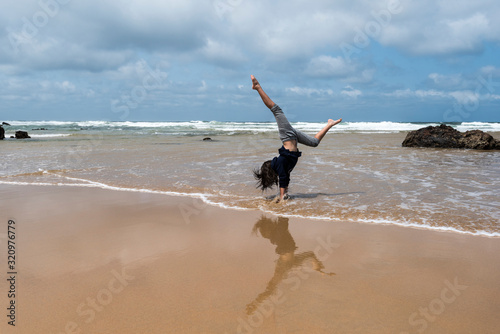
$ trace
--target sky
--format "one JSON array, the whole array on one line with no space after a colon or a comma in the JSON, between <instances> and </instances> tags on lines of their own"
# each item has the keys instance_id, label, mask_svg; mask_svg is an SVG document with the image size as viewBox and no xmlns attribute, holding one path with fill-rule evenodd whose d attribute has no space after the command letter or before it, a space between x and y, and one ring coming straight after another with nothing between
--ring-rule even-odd
<instances>
[{"instance_id":1,"label":"sky","mask_svg":"<svg viewBox=\"0 0 500 334\"><path fill-rule=\"evenodd\" d=\"M321 121L341 117L346 121L451 122L500 122L500 3L496 0L278 0L272 1L250 0L1 0L3 4L0 19L0 120L45 120L182 121L197 120L214 121L272 121L272 116L251 88L250 74L255 75L271 98L281 106L291 121Z\"/></svg>"}]
</instances>

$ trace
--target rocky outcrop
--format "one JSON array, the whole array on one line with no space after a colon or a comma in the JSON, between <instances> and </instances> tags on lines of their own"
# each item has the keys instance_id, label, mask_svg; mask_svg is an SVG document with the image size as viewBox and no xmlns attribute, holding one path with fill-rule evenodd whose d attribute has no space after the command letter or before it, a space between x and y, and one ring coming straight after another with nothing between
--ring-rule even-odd
<instances>
[{"instance_id":1,"label":"rocky outcrop","mask_svg":"<svg viewBox=\"0 0 500 334\"><path fill-rule=\"evenodd\" d=\"M495 139L489 134L479 130L472 130L464 133L463 137L461 141L465 148L484 150L500 150L500 141Z\"/></svg>"},{"instance_id":2,"label":"rocky outcrop","mask_svg":"<svg viewBox=\"0 0 500 334\"><path fill-rule=\"evenodd\" d=\"M500 150L500 141L496 140L490 135L479 130L473 130L463 133L447 125L442 124L439 126L431 126L414 131L409 132L401 145L405 147L423 147L446 148L460 148L486 150Z\"/></svg>"},{"instance_id":3,"label":"rocky outcrop","mask_svg":"<svg viewBox=\"0 0 500 334\"><path fill-rule=\"evenodd\" d=\"M5 130L0 124L0 140L3 140L5 137Z\"/></svg>"},{"instance_id":4,"label":"rocky outcrop","mask_svg":"<svg viewBox=\"0 0 500 334\"><path fill-rule=\"evenodd\" d=\"M31 138L28 134L28 132L24 131L16 131L15 134L15 138L18 139L22 139Z\"/></svg>"}]
</instances>

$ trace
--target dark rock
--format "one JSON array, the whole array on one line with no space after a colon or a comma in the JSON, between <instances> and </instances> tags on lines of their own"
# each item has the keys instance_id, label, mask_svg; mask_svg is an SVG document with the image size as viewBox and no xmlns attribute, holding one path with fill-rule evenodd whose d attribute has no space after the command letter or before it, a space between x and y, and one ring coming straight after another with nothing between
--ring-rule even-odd
<instances>
[{"instance_id":1,"label":"dark rock","mask_svg":"<svg viewBox=\"0 0 500 334\"><path fill-rule=\"evenodd\" d=\"M439 126L432 126L409 132L401 145L405 147L422 147L445 148L456 148L479 149L483 150L500 149L500 141L495 140L492 136L479 130L474 130L463 133L447 125L442 124Z\"/></svg>"},{"instance_id":2,"label":"dark rock","mask_svg":"<svg viewBox=\"0 0 500 334\"><path fill-rule=\"evenodd\" d=\"M32 131L39 130L48 130L48 129L41 127L43 128L40 128L32 129Z\"/></svg>"},{"instance_id":3,"label":"dark rock","mask_svg":"<svg viewBox=\"0 0 500 334\"><path fill-rule=\"evenodd\" d=\"M10 126L10 124L6 122L2 122L2 125L6 125Z\"/></svg>"},{"instance_id":4,"label":"dark rock","mask_svg":"<svg viewBox=\"0 0 500 334\"><path fill-rule=\"evenodd\" d=\"M16 131L15 134L15 138L18 139L22 139L31 138L28 134L28 132L24 131Z\"/></svg>"},{"instance_id":5,"label":"dark rock","mask_svg":"<svg viewBox=\"0 0 500 334\"><path fill-rule=\"evenodd\" d=\"M211 141L213 140L209 137L205 137L204 139L203 137L203 141Z\"/></svg>"},{"instance_id":6,"label":"dark rock","mask_svg":"<svg viewBox=\"0 0 500 334\"><path fill-rule=\"evenodd\" d=\"M449 126L443 124L437 127L431 126L414 131L409 132L406 137L402 144L405 147L461 147L460 140L462 136L460 132Z\"/></svg>"},{"instance_id":7,"label":"dark rock","mask_svg":"<svg viewBox=\"0 0 500 334\"><path fill-rule=\"evenodd\" d=\"M5 137L5 130L0 124L0 140L3 140Z\"/></svg>"},{"instance_id":8,"label":"dark rock","mask_svg":"<svg viewBox=\"0 0 500 334\"><path fill-rule=\"evenodd\" d=\"M462 142L465 148L484 150L489 150L500 149L500 141L496 140L489 134L479 130L471 130L464 133L462 138Z\"/></svg>"}]
</instances>

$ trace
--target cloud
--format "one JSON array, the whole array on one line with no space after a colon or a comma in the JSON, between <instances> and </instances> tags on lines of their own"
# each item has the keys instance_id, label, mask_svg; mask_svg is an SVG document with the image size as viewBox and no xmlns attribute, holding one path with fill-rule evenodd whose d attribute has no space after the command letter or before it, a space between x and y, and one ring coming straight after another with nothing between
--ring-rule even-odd
<instances>
[{"instance_id":1,"label":"cloud","mask_svg":"<svg viewBox=\"0 0 500 334\"><path fill-rule=\"evenodd\" d=\"M461 74L445 75L444 75L437 73L431 73L428 77L436 86L443 87L455 87L460 85L463 83L463 79Z\"/></svg>"},{"instance_id":2,"label":"cloud","mask_svg":"<svg viewBox=\"0 0 500 334\"><path fill-rule=\"evenodd\" d=\"M107 0L91 0L83 2L73 0L64 6L60 5L58 10L51 15L44 11L43 6L32 3L24 11L18 8L8 21L7 29L0 39L2 43L3 63L14 63L34 69L79 69L93 71L102 71L112 68L117 68L128 62L139 52L169 52L176 54L195 51L203 47L211 30L210 17L211 4L189 1L155 1L144 3L137 1L122 2ZM47 18L45 22L40 23L37 19L42 13Z\"/></svg>"},{"instance_id":3,"label":"cloud","mask_svg":"<svg viewBox=\"0 0 500 334\"><path fill-rule=\"evenodd\" d=\"M75 92L76 88L74 84L68 81L55 81L43 80L38 83L42 91L49 93L53 93L55 94L61 92L66 93L70 93Z\"/></svg>"},{"instance_id":4,"label":"cloud","mask_svg":"<svg viewBox=\"0 0 500 334\"><path fill-rule=\"evenodd\" d=\"M61 90L66 93L75 92L76 88L74 84L68 81L65 81L61 82L57 82L56 81L55 86Z\"/></svg>"},{"instance_id":5,"label":"cloud","mask_svg":"<svg viewBox=\"0 0 500 334\"><path fill-rule=\"evenodd\" d=\"M388 93L384 93L383 95L388 97L403 98L419 98L424 100L435 99L451 99L455 100L458 104L463 105L477 104L480 101L493 101L498 100L498 95L492 94L483 94L470 90L453 91L445 92L447 91L429 90L414 90L406 89L404 90L398 90Z\"/></svg>"},{"instance_id":6,"label":"cloud","mask_svg":"<svg viewBox=\"0 0 500 334\"><path fill-rule=\"evenodd\" d=\"M326 55L322 55L317 57L312 58L306 67L304 74L311 77L318 78L324 78L329 79L336 78L348 83L367 83L372 81L376 69L371 68L365 68L367 67L355 61L348 62L341 56L334 57Z\"/></svg>"},{"instance_id":7,"label":"cloud","mask_svg":"<svg viewBox=\"0 0 500 334\"><path fill-rule=\"evenodd\" d=\"M486 100L490 100L494 101L496 100L500 100L500 95L496 94L486 94L485 97Z\"/></svg>"},{"instance_id":8,"label":"cloud","mask_svg":"<svg viewBox=\"0 0 500 334\"><path fill-rule=\"evenodd\" d=\"M333 95L333 90L329 89L319 89L311 88L301 87L293 86L295 87L290 87L285 89L286 92L289 92L298 95L308 96L315 95Z\"/></svg>"},{"instance_id":9,"label":"cloud","mask_svg":"<svg viewBox=\"0 0 500 334\"><path fill-rule=\"evenodd\" d=\"M56 0L27 0L9 3L0 13L0 20L5 28L0 31L0 104L8 100L9 106L3 110L25 110L27 116L35 108L51 109L56 105L66 112L77 106L109 117L110 101L129 95L135 87L141 87L151 71L159 71L167 75L156 90L148 90L147 101L143 101L144 119L151 108L172 108L194 102L203 107L204 112L220 105L216 101L245 101L250 94L248 78L249 73L261 74L259 78L273 81L274 92L287 94L298 103L307 104L310 97L318 103L332 102L332 96L347 104L351 99L374 98L373 104L384 104L387 96L410 101L418 99L432 103L442 100L469 101L479 86L479 99L498 103L500 68L496 55L500 39L500 8L496 0L462 1L357 0L353 1L314 0L307 2L299 0L254 1L240 0L181 1L167 0L130 1L104 0L69 1L65 4ZM344 43L355 45L357 33L378 25L350 61L346 60L340 46ZM384 17L392 3L400 3L401 10ZM49 3L60 3L48 11L43 5ZM492 102L491 109L499 110Z\"/></svg>"},{"instance_id":10,"label":"cloud","mask_svg":"<svg viewBox=\"0 0 500 334\"><path fill-rule=\"evenodd\" d=\"M488 76L492 76L494 78L500 78L500 68L490 65L486 66L485 66L480 69L480 75Z\"/></svg>"},{"instance_id":11,"label":"cloud","mask_svg":"<svg viewBox=\"0 0 500 334\"><path fill-rule=\"evenodd\" d=\"M345 77L354 73L355 69L353 65L346 62L343 57L334 57L323 55L316 57L311 59L305 71L307 75L314 77L324 77L328 78L337 77Z\"/></svg>"},{"instance_id":12,"label":"cloud","mask_svg":"<svg viewBox=\"0 0 500 334\"><path fill-rule=\"evenodd\" d=\"M487 41L500 41L500 25L497 19L499 12L498 6L494 0L488 0L480 2L462 2L446 1L436 2L428 0L414 2L404 1L402 13L394 17L389 26L383 29L379 40L383 45L394 46L407 53L418 55L434 55L453 56L459 54L476 54L482 52Z\"/></svg>"},{"instance_id":13,"label":"cloud","mask_svg":"<svg viewBox=\"0 0 500 334\"><path fill-rule=\"evenodd\" d=\"M341 92L341 94L355 99L359 96L363 94L362 93L361 91L350 86L346 86Z\"/></svg>"},{"instance_id":14,"label":"cloud","mask_svg":"<svg viewBox=\"0 0 500 334\"><path fill-rule=\"evenodd\" d=\"M271 60L303 59L311 57L319 49L323 49L327 46L335 49L343 41L349 38L351 24L361 24L363 20L352 8L350 4L339 2L334 5L330 1L322 0L317 0L312 3L298 0L286 1L280 0L271 2L265 1L240 1L228 15L226 27L244 43L249 51Z\"/></svg>"},{"instance_id":15,"label":"cloud","mask_svg":"<svg viewBox=\"0 0 500 334\"><path fill-rule=\"evenodd\" d=\"M311 2L278 0L270 3L262 1L223 1L224 14L220 14L220 1L202 2L192 0L178 1L149 1L145 3L137 1L89 0L84 2L71 1L51 13L44 24L36 24L37 13L45 13L39 2L32 1L25 5L12 4L0 17L7 28L0 37L0 63L18 63L35 68L73 67L95 71L117 68L131 60L136 52L159 52L182 57L187 54L199 61L205 61L221 66L239 65L255 55L274 61L285 62L300 59L308 61L306 73L314 77L344 77L353 71L334 53L341 53L341 43L352 43L358 29L364 29L369 23L378 24L380 13L387 12L390 2L386 0L367 1L359 0L354 10L351 2L319 0ZM486 0L478 4L471 2L457 5L452 1L435 2L424 0L417 2L401 1L401 13L394 13L380 27L380 32L371 38L385 45L394 46L405 52L422 55L444 55L481 52L485 41L499 41L500 25L494 14L500 14L494 0ZM9 40L18 41L19 52L15 53ZM330 50L332 56L318 55L318 50ZM26 31L31 31L30 38L26 38Z\"/></svg>"},{"instance_id":16,"label":"cloud","mask_svg":"<svg viewBox=\"0 0 500 334\"><path fill-rule=\"evenodd\" d=\"M448 98L452 96L448 93L444 92L435 90L424 90L418 89L420 90L403 89L405 90L396 90L392 92L382 94L387 97L406 98L410 97L427 98Z\"/></svg>"},{"instance_id":17,"label":"cloud","mask_svg":"<svg viewBox=\"0 0 500 334\"><path fill-rule=\"evenodd\" d=\"M472 103L474 104L478 102L480 98L480 95L472 91L453 91L455 92L450 92L449 95L455 99L459 104L464 105L470 104Z\"/></svg>"},{"instance_id":18,"label":"cloud","mask_svg":"<svg viewBox=\"0 0 500 334\"><path fill-rule=\"evenodd\" d=\"M201 86L199 88L198 86L198 91L201 92L206 92L208 87L207 86L206 82L204 81L206 80L202 80L201 82Z\"/></svg>"},{"instance_id":19,"label":"cloud","mask_svg":"<svg viewBox=\"0 0 500 334\"><path fill-rule=\"evenodd\" d=\"M447 74L433 73L429 74L427 80L425 80L423 84L428 88L449 92L453 91L457 92L472 91L478 94L489 92L494 94L495 90L500 90L500 70L494 66L483 66L482 68L466 73L457 73Z\"/></svg>"},{"instance_id":20,"label":"cloud","mask_svg":"<svg viewBox=\"0 0 500 334\"><path fill-rule=\"evenodd\" d=\"M122 66L114 71L109 71L108 76L112 79L117 81L128 82L136 82L140 83L146 78L152 77L158 81L164 81L168 76L168 70L169 66L168 62L150 63L143 59L141 59L134 62L130 62Z\"/></svg>"},{"instance_id":21,"label":"cloud","mask_svg":"<svg viewBox=\"0 0 500 334\"><path fill-rule=\"evenodd\" d=\"M435 32L431 35L429 30L425 33L429 33L427 37L426 43L414 45L411 50L418 54L439 54L462 53L474 53L481 52L483 48L483 39L489 35L489 19L483 14L477 13L470 17L453 20L443 20L436 26L434 26Z\"/></svg>"},{"instance_id":22,"label":"cloud","mask_svg":"<svg viewBox=\"0 0 500 334\"><path fill-rule=\"evenodd\" d=\"M218 65L230 67L243 63L247 60L243 54L236 46L213 40L209 38L206 43L201 52L206 59L211 62Z\"/></svg>"},{"instance_id":23,"label":"cloud","mask_svg":"<svg viewBox=\"0 0 500 334\"><path fill-rule=\"evenodd\" d=\"M289 87L285 89L285 91L294 95L305 96L309 97L314 96L321 96L325 97L337 95L336 94L333 89L324 89L312 88L295 86L293 87ZM346 97L355 99L362 95L361 91L352 87L353 86L347 85L340 91L340 95Z\"/></svg>"},{"instance_id":24,"label":"cloud","mask_svg":"<svg viewBox=\"0 0 500 334\"><path fill-rule=\"evenodd\" d=\"M178 52L184 52L194 50L204 45L206 36L211 31L210 20L213 16L211 5L205 2L197 2L192 0L180 1L150 1L146 3L138 1L129 1L125 2L108 0L101 1L95 0L81 2L75 2L69 17L75 24L67 23L77 31L70 31L71 35L84 42L87 46L108 49L122 49L137 48L152 51L168 50ZM91 35L81 34L82 31L90 31Z\"/></svg>"}]
</instances>

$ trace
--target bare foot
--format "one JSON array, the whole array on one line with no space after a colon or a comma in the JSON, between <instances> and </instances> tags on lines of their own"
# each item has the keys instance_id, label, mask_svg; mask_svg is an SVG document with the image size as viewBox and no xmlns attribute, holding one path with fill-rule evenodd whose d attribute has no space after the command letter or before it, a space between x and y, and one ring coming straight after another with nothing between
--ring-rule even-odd
<instances>
[{"instance_id":1,"label":"bare foot","mask_svg":"<svg viewBox=\"0 0 500 334\"><path fill-rule=\"evenodd\" d=\"M256 90L260 88L261 88L260 84L256 78L252 75L251 74L252 85L253 83L252 89Z\"/></svg>"},{"instance_id":2,"label":"bare foot","mask_svg":"<svg viewBox=\"0 0 500 334\"><path fill-rule=\"evenodd\" d=\"M341 118L337 120L328 119L330 120L328 120L328 124L331 128L332 127L337 124L341 122L342 120L342 118Z\"/></svg>"}]
</instances>

